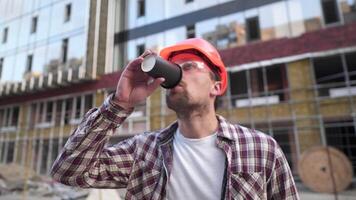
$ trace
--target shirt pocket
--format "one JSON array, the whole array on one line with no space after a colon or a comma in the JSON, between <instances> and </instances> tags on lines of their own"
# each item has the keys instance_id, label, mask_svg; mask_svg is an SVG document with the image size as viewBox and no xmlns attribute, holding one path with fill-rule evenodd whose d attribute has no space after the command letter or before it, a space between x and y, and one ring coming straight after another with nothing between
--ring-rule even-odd
<instances>
[{"instance_id":1,"label":"shirt pocket","mask_svg":"<svg viewBox=\"0 0 356 200\"><path fill-rule=\"evenodd\" d=\"M231 186L230 184L231 189L231 193L232 199L244 199L242 200L251 199L255 200L262 199L266 199L264 193L264 180L262 172L238 172L231 174Z\"/></svg>"}]
</instances>

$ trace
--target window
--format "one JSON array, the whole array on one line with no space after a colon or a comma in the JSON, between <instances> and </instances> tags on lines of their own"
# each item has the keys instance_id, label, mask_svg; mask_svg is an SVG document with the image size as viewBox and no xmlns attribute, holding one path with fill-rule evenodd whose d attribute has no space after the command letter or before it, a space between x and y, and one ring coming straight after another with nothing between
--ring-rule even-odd
<instances>
[{"instance_id":1,"label":"window","mask_svg":"<svg viewBox=\"0 0 356 200\"><path fill-rule=\"evenodd\" d=\"M65 109L64 120L64 124L69 124L71 119L72 114L73 102L73 98L68 98L70 99L66 99L65 102Z\"/></svg>"},{"instance_id":2,"label":"window","mask_svg":"<svg viewBox=\"0 0 356 200\"><path fill-rule=\"evenodd\" d=\"M40 170L40 174L47 174L48 169L47 168L47 164L49 149L49 139L44 139L42 142L42 148L41 150L42 154Z\"/></svg>"},{"instance_id":3,"label":"window","mask_svg":"<svg viewBox=\"0 0 356 200\"><path fill-rule=\"evenodd\" d=\"M55 126L57 126L61 125L62 117L62 106L64 102L63 100L57 100L56 103L56 107L55 122Z\"/></svg>"},{"instance_id":4,"label":"window","mask_svg":"<svg viewBox=\"0 0 356 200\"><path fill-rule=\"evenodd\" d=\"M31 128L34 128L36 124L37 129L38 128L47 128L53 124L51 124L52 120L53 106L53 101L49 101L47 102L35 103L31 105L31 114L30 123L29 123ZM37 113L37 109L38 107L38 111Z\"/></svg>"},{"instance_id":5,"label":"window","mask_svg":"<svg viewBox=\"0 0 356 200\"><path fill-rule=\"evenodd\" d=\"M346 86L345 83L345 79L343 67L341 58L340 54L335 56L331 56L327 57L316 58L313 60L315 79L318 89L319 96L330 96L335 97L339 95L339 94L343 92L339 89L335 89L338 88L343 88Z\"/></svg>"},{"instance_id":6,"label":"window","mask_svg":"<svg viewBox=\"0 0 356 200\"><path fill-rule=\"evenodd\" d=\"M36 123L36 119L37 105L38 104L35 103L31 104L30 108L29 117L29 129L34 129Z\"/></svg>"},{"instance_id":7,"label":"window","mask_svg":"<svg viewBox=\"0 0 356 200\"><path fill-rule=\"evenodd\" d=\"M19 107L17 106L15 107L13 107L12 110L12 114L11 119L10 126L13 126L17 127L18 123L19 115Z\"/></svg>"},{"instance_id":8,"label":"window","mask_svg":"<svg viewBox=\"0 0 356 200\"><path fill-rule=\"evenodd\" d=\"M237 106L238 101L236 100L240 99L244 99L248 98L248 94L247 75L247 71L241 71L239 72L231 73L229 78L230 82L231 91L231 95L232 101L231 99L232 104Z\"/></svg>"},{"instance_id":9,"label":"window","mask_svg":"<svg viewBox=\"0 0 356 200\"><path fill-rule=\"evenodd\" d=\"M71 4L66 4L65 7L64 22L66 22L70 21L71 15Z\"/></svg>"},{"instance_id":10,"label":"window","mask_svg":"<svg viewBox=\"0 0 356 200\"><path fill-rule=\"evenodd\" d=\"M68 38L64 39L62 41L62 49L61 60L62 64L63 64L67 62L68 46Z\"/></svg>"},{"instance_id":11,"label":"window","mask_svg":"<svg viewBox=\"0 0 356 200\"><path fill-rule=\"evenodd\" d=\"M274 65L268 66L261 68L256 68L245 71L235 72L230 74L230 79L231 101L233 106L239 107L254 106L279 103L279 102L288 100L288 84L287 77L286 68L284 64Z\"/></svg>"},{"instance_id":12,"label":"window","mask_svg":"<svg viewBox=\"0 0 356 200\"><path fill-rule=\"evenodd\" d=\"M280 124L275 123L273 124L272 125L273 129L272 130L273 134L273 138L278 142L278 144L282 150L292 171L295 172L297 171L297 153L294 134L296 134L293 129L292 125L287 126Z\"/></svg>"},{"instance_id":13,"label":"window","mask_svg":"<svg viewBox=\"0 0 356 200\"><path fill-rule=\"evenodd\" d=\"M4 115L5 113L4 109L0 109L0 128L1 130L1 127L5 126L3 124L4 120L3 122L4 119Z\"/></svg>"},{"instance_id":14,"label":"window","mask_svg":"<svg viewBox=\"0 0 356 200\"><path fill-rule=\"evenodd\" d=\"M352 23L355 21L356 21L356 1L354 0L347 0L343 1L338 1L341 9L340 9L343 15L343 19L345 24Z\"/></svg>"},{"instance_id":15,"label":"window","mask_svg":"<svg viewBox=\"0 0 356 200\"><path fill-rule=\"evenodd\" d=\"M195 0L185 0L185 3L190 3L194 1Z\"/></svg>"},{"instance_id":16,"label":"window","mask_svg":"<svg viewBox=\"0 0 356 200\"><path fill-rule=\"evenodd\" d=\"M39 106L39 110L36 122L37 124L41 124L43 121L43 117L45 114L45 107L44 102L42 102L38 104Z\"/></svg>"},{"instance_id":17,"label":"window","mask_svg":"<svg viewBox=\"0 0 356 200\"><path fill-rule=\"evenodd\" d=\"M327 145L334 147L342 151L350 160L352 164L354 173L356 173L356 135L355 128L353 124L353 122L350 118L350 120L325 122L324 126L325 128L325 133L327 141Z\"/></svg>"},{"instance_id":18,"label":"window","mask_svg":"<svg viewBox=\"0 0 356 200\"><path fill-rule=\"evenodd\" d=\"M330 24L334 23L339 22L339 15L338 8L336 2L336 0L323 0L321 1L322 7L322 9L324 17L325 24Z\"/></svg>"},{"instance_id":19,"label":"window","mask_svg":"<svg viewBox=\"0 0 356 200\"><path fill-rule=\"evenodd\" d=\"M5 112L4 116L6 117L4 117L5 121L3 125L4 127L8 127L10 123L9 124L11 113L10 115L11 109L12 108L6 108L4 112Z\"/></svg>"},{"instance_id":20,"label":"window","mask_svg":"<svg viewBox=\"0 0 356 200\"><path fill-rule=\"evenodd\" d=\"M40 157L41 153L40 155L40 139L34 139L33 142L32 156L33 155L32 169L37 169L37 167L41 158Z\"/></svg>"},{"instance_id":21,"label":"window","mask_svg":"<svg viewBox=\"0 0 356 200\"><path fill-rule=\"evenodd\" d=\"M38 17L36 16L32 18L31 27L31 33L30 31L31 34L36 32L37 30Z\"/></svg>"},{"instance_id":22,"label":"window","mask_svg":"<svg viewBox=\"0 0 356 200\"><path fill-rule=\"evenodd\" d=\"M25 73L28 73L32 71L33 56L32 54L30 55L28 55L27 58L26 69Z\"/></svg>"},{"instance_id":23,"label":"window","mask_svg":"<svg viewBox=\"0 0 356 200\"><path fill-rule=\"evenodd\" d=\"M8 148L7 146L8 150L6 159L6 163L12 163L13 161L15 146L15 141L9 141L8 144Z\"/></svg>"},{"instance_id":24,"label":"window","mask_svg":"<svg viewBox=\"0 0 356 200\"><path fill-rule=\"evenodd\" d=\"M52 122L53 105L53 103L54 102L50 101L48 102L47 103L47 104L45 116L45 122Z\"/></svg>"},{"instance_id":25,"label":"window","mask_svg":"<svg viewBox=\"0 0 356 200\"><path fill-rule=\"evenodd\" d=\"M91 109L92 107L93 109L93 95L91 94L87 94L89 95L85 95L85 100L84 113L85 113Z\"/></svg>"},{"instance_id":26,"label":"window","mask_svg":"<svg viewBox=\"0 0 356 200\"><path fill-rule=\"evenodd\" d=\"M143 44L139 45L136 47L137 56L139 56L143 54L145 50L145 45Z\"/></svg>"},{"instance_id":27,"label":"window","mask_svg":"<svg viewBox=\"0 0 356 200\"><path fill-rule=\"evenodd\" d=\"M347 69L349 77L351 87L352 86L356 86L356 52L351 52L353 53L349 53L345 54L346 63L347 65Z\"/></svg>"},{"instance_id":28,"label":"window","mask_svg":"<svg viewBox=\"0 0 356 200\"><path fill-rule=\"evenodd\" d=\"M2 71L4 62L4 58L0 58L0 80L2 76Z\"/></svg>"},{"instance_id":29,"label":"window","mask_svg":"<svg viewBox=\"0 0 356 200\"><path fill-rule=\"evenodd\" d=\"M75 98L75 102L74 115L74 119L78 119L81 118L81 110L82 98L83 97L79 96Z\"/></svg>"},{"instance_id":30,"label":"window","mask_svg":"<svg viewBox=\"0 0 356 200\"><path fill-rule=\"evenodd\" d=\"M262 96L264 91L264 81L262 68L257 68L255 69L251 69L250 72L250 79L251 93L252 97L255 97Z\"/></svg>"},{"instance_id":31,"label":"window","mask_svg":"<svg viewBox=\"0 0 356 200\"><path fill-rule=\"evenodd\" d=\"M145 0L138 0L138 17L141 17L145 15Z\"/></svg>"},{"instance_id":32,"label":"window","mask_svg":"<svg viewBox=\"0 0 356 200\"><path fill-rule=\"evenodd\" d=\"M188 25L187 27L186 25L186 30L187 36L185 37L190 38L194 38L195 36L195 25Z\"/></svg>"},{"instance_id":33,"label":"window","mask_svg":"<svg viewBox=\"0 0 356 200\"><path fill-rule=\"evenodd\" d=\"M8 34L8 27L6 27L5 29L4 27L3 34L2 43L6 43L7 42Z\"/></svg>"},{"instance_id":34,"label":"window","mask_svg":"<svg viewBox=\"0 0 356 200\"><path fill-rule=\"evenodd\" d=\"M246 21L247 36L247 40L250 41L259 40L260 38L260 30L259 21L258 17L253 17L251 18L247 18Z\"/></svg>"},{"instance_id":35,"label":"window","mask_svg":"<svg viewBox=\"0 0 356 200\"><path fill-rule=\"evenodd\" d=\"M51 158L51 166L57 157L59 153L59 139L57 138L53 138L52 141L52 152L51 152L52 154L50 158Z\"/></svg>"},{"instance_id":36,"label":"window","mask_svg":"<svg viewBox=\"0 0 356 200\"><path fill-rule=\"evenodd\" d=\"M6 141L2 141L0 144L1 144L1 157L0 162L5 162L5 157L6 145Z\"/></svg>"},{"instance_id":37,"label":"window","mask_svg":"<svg viewBox=\"0 0 356 200\"><path fill-rule=\"evenodd\" d=\"M1 131L4 132L15 132L18 125L19 117L19 106L15 106L13 107L8 107L0 110L0 123Z\"/></svg>"},{"instance_id":38,"label":"window","mask_svg":"<svg viewBox=\"0 0 356 200\"><path fill-rule=\"evenodd\" d=\"M279 101L284 101L289 99L289 96L287 91L288 85L287 74L285 65L281 64L283 65L276 65L270 66L266 68L267 89L267 96L278 96Z\"/></svg>"}]
</instances>

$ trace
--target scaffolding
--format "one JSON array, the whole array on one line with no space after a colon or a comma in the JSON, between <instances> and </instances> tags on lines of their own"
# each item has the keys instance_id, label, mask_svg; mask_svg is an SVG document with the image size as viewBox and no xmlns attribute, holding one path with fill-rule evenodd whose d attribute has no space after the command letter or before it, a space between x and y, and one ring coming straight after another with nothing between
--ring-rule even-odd
<instances>
[{"instance_id":1,"label":"scaffolding","mask_svg":"<svg viewBox=\"0 0 356 200\"><path fill-rule=\"evenodd\" d=\"M328 145L333 146L343 151L352 162L354 170L356 169L356 145L355 95L353 91L356 80L349 79L352 74L345 59L345 54L338 54L342 59L345 81L340 89L340 83L319 84L315 74L315 59L313 58L282 64L276 67L284 68L278 71L286 76L281 87L272 90L270 73L276 66L263 66L257 68L230 72L230 81L228 92L218 99L218 108L217 112L232 122L251 128L259 130L274 137L281 147L285 154L294 174L297 174L297 164L301 153L311 147L319 145ZM0 109L0 115L10 116L17 112L15 107L19 107L20 112L15 129L8 125L12 123L8 118L0 116L2 122L0 138L0 159L1 163L17 162L24 166L30 166L38 173L48 175L51 166L70 134L76 127L87 110L95 106L100 106L105 96L112 92L112 87L107 89L80 94L55 97L34 102L29 102L19 105L10 105ZM165 127L176 119L174 112L167 108L165 102L166 91L162 89L156 91L145 103L137 107L135 113L124 122L110 142L115 143L121 140L147 130L157 130ZM234 80L234 73L246 73L246 94L235 94L236 80ZM326 87L329 92L337 87L342 92L347 91L347 93L339 96L325 96L320 94ZM272 73L272 78L281 78Z\"/></svg>"}]
</instances>

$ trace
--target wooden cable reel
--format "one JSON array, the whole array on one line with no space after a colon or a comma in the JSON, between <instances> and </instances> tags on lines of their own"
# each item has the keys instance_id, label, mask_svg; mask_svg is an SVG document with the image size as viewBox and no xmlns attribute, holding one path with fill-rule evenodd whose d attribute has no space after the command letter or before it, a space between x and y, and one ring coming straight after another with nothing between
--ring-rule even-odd
<instances>
[{"instance_id":1,"label":"wooden cable reel","mask_svg":"<svg viewBox=\"0 0 356 200\"><path fill-rule=\"evenodd\" d=\"M340 151L335 148L331 147L323 147L321 146L312 148L306 151L302 154L298 164L298 170L300 177L302 181L307 187L316 192L329 193L335 193L340 192L344 190L349 186L352 181L353 171L351 163L347 157Z\"/></svg>"}]
</instances>

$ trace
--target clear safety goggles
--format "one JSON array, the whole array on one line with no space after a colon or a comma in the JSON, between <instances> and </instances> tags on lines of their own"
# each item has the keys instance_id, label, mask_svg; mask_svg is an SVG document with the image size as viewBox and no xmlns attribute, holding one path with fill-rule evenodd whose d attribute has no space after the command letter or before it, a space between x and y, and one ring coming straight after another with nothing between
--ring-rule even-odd
<instances>
[{"instance_id":1,"label":"clear safety goggles","mask_svg":"<svg viewBox=\"0 0 356 200\"><path fill-rule=\"evenodd\" d=\"M209 68L204 62L200 61L187 61L180 63L175 63L177 64L181 67L183 71L188 71L186 72L195 70L198 71L206 71L210 70Z\"/></svg>"}]
</instances>

